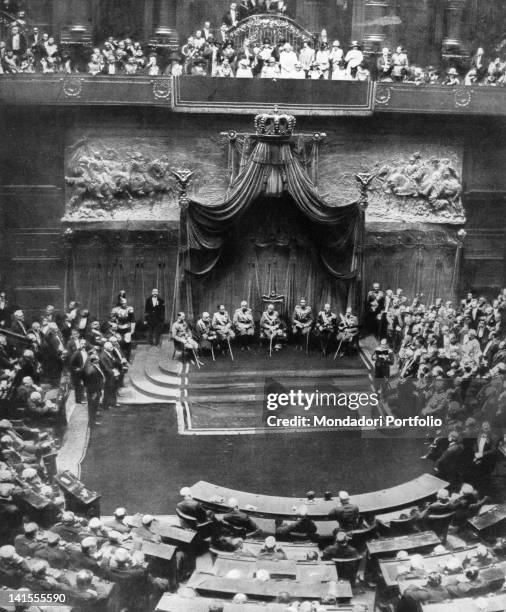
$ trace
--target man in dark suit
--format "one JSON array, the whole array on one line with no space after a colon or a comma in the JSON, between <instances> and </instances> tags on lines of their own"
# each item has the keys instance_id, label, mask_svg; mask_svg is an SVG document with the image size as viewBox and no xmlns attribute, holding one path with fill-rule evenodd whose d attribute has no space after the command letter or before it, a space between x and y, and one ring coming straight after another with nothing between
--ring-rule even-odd
<instances>
[{"instance_id":1,"label":"man in dark suit","mask_svg":"<svg viewBox=\"0 0 506 612\"><path fill-rule=\"evenodd\" d=\"M148 340L150 344L157 346L159 345L165 317L165 304L163 299L159 297L158 289L154 288L150 297L147 298L145 305L145 320L149 330Z\"/></svg>"},{"instance_id":2,"label":"man in dark suit","mask_svg":"<svg viewBox=\"0 0 506 612\"><path fill-rule=\"evenodd\" d=\"M90 425L97 425L101 424L96 419L101 397L105 384L106 378L98 356L94 353L89 356L85 364L83 373L82 375L86 391L89 419Z\"/></svg>"},{"instance_id":3,"label":"man in dark suit","mask_svg":"<svg viewBox=\"0 0 506 612\"><path fill-rule=\"evenodd\" d=\"M222 20L228 27L232 27L236 25L241 20L241 16L239 8L236 2L232 2L229 10L224 15Z\"/></svg>"},{"instance_id":4,"label":"man in dark suit","mask_svg":"<svg viewBox=\"0 0 506 612\"><path fill-rule=\"evenodd\" d=\"M105 376L104 389L104 394L102 403L104 411L117 406L117 394L118 382L120 374L116 357L113 351L113 345L107 341L104 345L100 353L100 363Z\"/></svg>"},{"instance_id":5,"label":"man in dark suit","mask_svg":"<svg viewBox=\"0 0 506 612\"><path fill-rule=\"evenodd\" d=\"M24 314L22 310L16 310L13 314L13 320L11 326L11 331L20 335L25 336L27 335L27 328L25 324Z\"/></svg>"},{"instance_id":6,"label":"man in dark suit","mask_svg":"<svg viewBox=\"0 0 506 612\"><path fill-rule=\"evenodd\" d=\"M9 50L13 51L14 55L19 56L25 53L27 46L26 37L21 31L18 25L12 25L9 37L8 36L7 46Z\"/></svg>"},{"instance_id":7,"label":"man in dark suit","mask_svg":"<svg viewBox=\"0 0 506 612\"><path fill-rule=\"evenodd\" d=\"M476 441L475 446L474 463L476 467L478 480L482 485L484 481L489 481L498 459L499 439L493 434L491 425L487 420L482 423L481 431Z\"/></svg>"},{"instance_id":8,"label":"man in dark suit","mask_svg":"<svg viewBox=\"0 0 506 612\"><path fill-rule=\"evenodd\" d=\"M13 311L12 307L10 305L5 292L1 291L0 294L0 327L7 328L11 325L11 319Z\"/></svg>"},{"instance_id":9,"label":"man in dark suit","mask_svg":"<svg viewBox=\"0 0 506 612\"><path fill-rule=\"evenodd\" d=\"M83 378L84 377L85 365L88 359L87 342L83 339L79 340L78 350L71 355L69 362L69 366L72 383L75 393L75 399L76 403L83 403L84 399Z\"/></svg>"}]
</instances>

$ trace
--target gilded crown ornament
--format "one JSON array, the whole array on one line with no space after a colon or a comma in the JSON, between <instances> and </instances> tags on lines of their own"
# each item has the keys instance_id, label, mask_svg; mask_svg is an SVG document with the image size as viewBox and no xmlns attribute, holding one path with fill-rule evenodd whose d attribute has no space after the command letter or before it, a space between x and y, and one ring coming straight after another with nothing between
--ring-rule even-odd
<instances>
[{"instance_id":1,"label":"gilded crown ornament","mask_svg":"<svg viewBox=\"0 0 506 612\"><path fill-rule=\"evenodd\" d=\"M293 115L286 113L280 113L278 108L276 105L272 113L267 112L256 115L254 122L257 136L280 137L287 137L292 135L296 123L296 119Z\"/></svg>"}]
</instances>

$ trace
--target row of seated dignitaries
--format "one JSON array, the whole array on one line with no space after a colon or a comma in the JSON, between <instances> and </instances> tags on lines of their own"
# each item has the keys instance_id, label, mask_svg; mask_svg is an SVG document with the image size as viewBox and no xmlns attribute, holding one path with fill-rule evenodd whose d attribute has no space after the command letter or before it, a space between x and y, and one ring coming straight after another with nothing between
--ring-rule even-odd
<instances>
[{"instance_id":1,"label":"row of seated dignitaries","mask_svg":"<svg viewBox=\"0 0 506 612\"><path fill-rule=\"evenodd\" d=\"M184 312L180 312L172 326L172 335L175 342L182 348L192 352L196 360L200 350L213 350L230 348L231 341L235 339L242 349L250 350L258 329L259 340L269 344L271 350L279 351L290 335L298 348L308 350L313 334L318 340L321 351L325 355L329 349L338 346L339 351L344 352L358 343L358 320L350 308L338 316L332 309L330 303L326 303L316 316L312 308L307 303L305 298L301 298L299 303L295 307L288 324L276 309L274 303L268 303L257 324L253 312L246 301L242 301L231 317L224 304L220 304L217 311L212 315L204 311L193 327L189 325Z\"/></svg>"}]
</instances>

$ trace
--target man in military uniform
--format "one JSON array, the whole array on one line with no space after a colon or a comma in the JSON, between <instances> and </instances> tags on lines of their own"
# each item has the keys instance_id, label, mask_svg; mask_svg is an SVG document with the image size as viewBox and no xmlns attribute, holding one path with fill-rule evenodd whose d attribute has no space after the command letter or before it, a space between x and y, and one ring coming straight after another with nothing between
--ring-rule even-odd
<instances>
[{"instance_id":1,"label":"man in military uniform","mask_svg":"<svg viewBox=\"0 0 506 612\"><path fill-rule=\"evenodd\" d=\"M296 344L302 351L304 342L306 345L306 351L308 346L309 336L313 323L312 308L306 304L306 298L301 298L299 305L296 304L292 318L292 333L295 339Z\"/></svg>"},{"instance_id":2,"label":"man in military uniform","mask_svg":"<svg viewBox=\"0 0 506 612\"><path fill-rule=\"evenodd\" d=\"M394 356L393 352L388 346L386 338L383 338L375 349L372 355L372 360L375 364L374 375L374 384L376 391L383 393L386 391L387 382L390 376L390 367L394 362Z\"/></svg>"},{"instance_id":3,"label":"man in military uniform","mask_svg":"<svg viewBox=\"0 0 506 612\"><path fill-rule=\"evenodd\" d=\"M223 304L220 304L218 311L214 313L211 325L213 330L216 332L219 343L228 343L235 337L235 333L233 329L232 322L228 313Z\"/></svg>"},{"instance_id":4,"label":"man in military uniform","mask_svg":"<svg viewBox=\"0 0 506 612\"><path fill-rule=\"evenodd\" d=\"M121 341L120 345L126 359L130 361L131 352L132 350L132 336L135 331L135 316L133 307L128 305L125 297L119 297L119 304L113 308L111 312L111 320L117 324L117 330L121 337Z\"/></svg>"},{"instance_id":5,"label":"man in military uniform","mask_svg":"<svg viewBox=\"0 0 506 612\"><path fill-rule=\"evenodd\" d=\"M358 551L348 543L349 541L348 537L344 531L337 531L334 544L327 546L322 553L322 560L328 560L336 558L339 559L348 559L358 557L359 555Z\"/></svg>"},{"instance_id":6,"label":"man in military uniform","mask_svg":"<svg viewBox=\"0 0 506 612\"><path fill-rule=\"evenodd\" d=\"M234 313L233 322L235 331L241 345L241 351L245 348L249 349L249 345L254 335L254 325L253 314L246 301L242 301L239 309L236 309Z\"/></svg>"},{"instance_id":7,"label":"man in military uniform","mask_svg":"<svg viewBox=\"0 0 506 612\"><path fill-rule=\"evenodd\" d=\"M214 347L216 346L218 338L216 332L212 329L211 322L211 315L207 312L203 312L201 318L198 319L195 328L198 336L201 349L212 352L214 356Z\"/></svg>"},{"instance_id":8,"label":"man in military uniform","mask_svg":"<svg viewBox=\"0 0 506 612\"><path fill-rule=\"evenodd\" d=\"M260 339L268 339L271 344L273 343L276 351L280 350L282 347L281 341L286 339L286 334L283 328L283 324L279 316L279 313L274 309L274 304L271 303L267 305L267 310L263 312L260 322Z\"/></svg>"},{"instance_id":9,"label":"man in military uniform","mask_svg":"<svg viewBox=\"0 0 506 612\"><path fill-rule=\"evenodd\" d=\"M344 316L341 315L341 322L338 328L337 340L339 344L338 349L340 354L346 354L358 340L358 318L352 314L352 309L348 307Z\"/></svg>"},{"instance_id":10,"label":"man in military uniform","mask_svg":"<svg viewBox=\"0 0 506 612\"><path fill-rule=\"evenodd\" d=\"M333 509L329 513L329 518L337 521L342 529L347 532L357 528L359 519L359 507L351 502L349 494L345 491L340 491L339 494L340 505Z\"/></svg>"},{"instance_id":11,"label":"man in military uniform","mask_svg":"<svg viewBox=\"0 0 506 612\"><path fill-rule=\"evenodd\" d=\"M365 326L368 333L377 334L379 326L379 321L378 317L384 308L384 303L385 299L384 294L380 289L380 283L374 282L372 288L368 293L366 298L365 319Z\"/></svg>"},{"instance_id":12,"label":"man in military uniform","mask_svg":"<svg viewBox=\"0 0 506 612\"><path fill-rule=\"evenodd\" d=\"M320 340L321 349L324 356L326 355L332 336L335 330L337 319L337 315L332 312L330 303L326 303L323 310L318 313L316 324L316 329L318 333Z\"/></svg>"},{"instance_id":13,"label":"man in military uniform","mask_svg":"<svg viewBox=\"0 0 506 612\"><path fill-rule=\"evenodd\" d=\"M177 319L172 326L172 334L174 342L180 344L184 349L189 350L193 353L198 365L202 365L202 362L198 358L196 351L198 350L198 343L193 338L189 327L185 319L185 312L178 312Z\"/></svg>"}]
</instances>

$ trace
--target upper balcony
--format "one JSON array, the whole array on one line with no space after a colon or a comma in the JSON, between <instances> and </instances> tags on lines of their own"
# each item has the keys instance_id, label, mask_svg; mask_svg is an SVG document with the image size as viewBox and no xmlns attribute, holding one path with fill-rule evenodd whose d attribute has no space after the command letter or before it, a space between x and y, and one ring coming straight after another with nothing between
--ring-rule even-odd
<instances>
[{"instance_id":1,"label":"upper balcony","mask_svg":"<svg viewBox=\"0 0 506 612\"><path fill-rule=\"evenodd\" d=\"M367 116L383 113L485 115L506 116L506 89L502 87L474 86L417 85L408 83L273 79L247 79L188 76L173 77L161 76L92 76L84 74L18 74L0 76L0 105L85 106L145 106L162 107L175 112L196 113L253 114L276 106L300 116Z\"/></svg>"}]
</instances>

